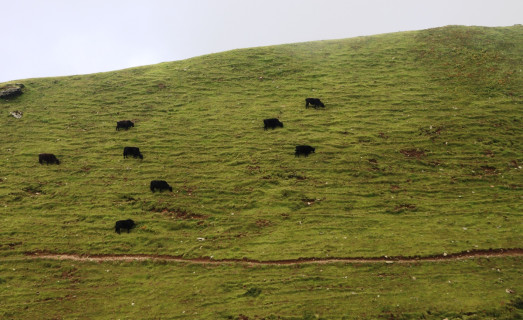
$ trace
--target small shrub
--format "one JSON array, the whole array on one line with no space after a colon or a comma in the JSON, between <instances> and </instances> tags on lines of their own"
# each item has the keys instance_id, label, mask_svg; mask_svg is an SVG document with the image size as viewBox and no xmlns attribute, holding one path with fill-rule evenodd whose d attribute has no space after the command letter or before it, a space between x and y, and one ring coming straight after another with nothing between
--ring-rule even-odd
<instances>
[{"instance_id":1,"label":"small shrub","mask_svg":"<svg viewBox=\"0 0 523 320\"><path fill-rule=\"evenodd\" d=\"M245 293L242 295L245 296L256 297L260 295L262 290L259 288L254 287L252 288L251 288Z\"/></svg>"},{"instance_id":2,"label":"small shrub","mask_svg":"<svg viewBox=\"0 0 523 320\"><path fill-rule=\"evenodd\" d=\"M519 310L523 310L523 298L522 296L518 296L513 300L511 301L511 305L515 307L515 308Z\"/></svg>"}]
</instances>

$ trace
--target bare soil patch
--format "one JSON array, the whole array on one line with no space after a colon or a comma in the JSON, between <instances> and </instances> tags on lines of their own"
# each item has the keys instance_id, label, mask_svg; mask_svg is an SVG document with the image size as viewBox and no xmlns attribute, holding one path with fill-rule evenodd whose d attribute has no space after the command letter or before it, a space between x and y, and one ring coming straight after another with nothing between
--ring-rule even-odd
<instances>
[{"instance_id":1,"label":"bare soil patch","mask_svg":"<svg viewBox=\"0 0 523 320\"><path fill-rule=\"evenodd\" d=\"M391 192L399 192L401 189L402 188L398 185L391 185L390 188Z\"/></svg>"},{"instance_id":2,"label":"bare soil patch","mask_svg":"<svg viewBox=\"0 0 523 320\"><path fill-rule=\"evenodd\" d=\"M404 149L400 150L401 153L410 158L415 158L420 159L421 157L425 157L426 155L424 150L415 148L411 148L413 149Z\"/></svg>"},{"instance_id":3,"label":"bare soil patch","mask_svg":"<svg viewBox=\"0 0 523 320\"><path fill-rule=\"evenodd\" d=\"M480 167L482 171L486 174L491 175L496 174L496 168L492 166L485 165Z\"/></svg>"},{"instance_id":4,"label":"bare soil patch","mask_svg":"<svg viewBox=\"0 0 523 320\"><path fill-rule=\"evenodd\" d=\"M187 211L179 208L169 208L165 207L161 208L156 208L156 207L152 209L149 211L154 212L161 213L161 214L169 217L174 218L185 220L191 219L202 220L207 219L207 216L201 214L193 213Z\"/></svg>"},{"instance_id":5,"label":"bare soil patch","mask_svg":"<svg viewBox=\"0 0 523 320\"><path fill-rule=\"evenodd\" d=\"M261 228L271 226L272 224L273 223L269 220L264 219L260 219L256 221L256 225Z\"/></svg>"}]
</instances>

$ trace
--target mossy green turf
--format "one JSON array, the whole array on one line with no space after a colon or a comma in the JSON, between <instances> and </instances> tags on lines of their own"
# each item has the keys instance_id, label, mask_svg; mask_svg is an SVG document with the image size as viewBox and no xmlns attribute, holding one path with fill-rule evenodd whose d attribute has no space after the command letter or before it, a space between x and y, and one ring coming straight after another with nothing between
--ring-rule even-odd
<instances>
[{"instance_id":1,"label":"mossy green turf","mask_svg":"<svg viewBox=\"0 0 523 320\"><path fill-rule=\"evenodd\" d=\"M24 80L24 95L1 103L0 129L2 154L0 158L0 256L14 256L34 250L75 253L139 253L181 255L185 257L242 258L269 260L308 257L362 257L441 254L477 249L522 247L522 165L523 27L490 28L453 26L442 28L358 38L237 50L180 61L91 75ZM129 233L115 234L114 221L131 218L139 225ZM156 179L166 180L173 188L173 193L150 193L149 182ZM122 159L123 146L139 146L145 159ZM294 146L307 143L317 149L310 157L294 158ZM38 164L38 153L54 153L62 162L59 166ZM262 119L278 117L285 127L264 132ZM306 97L318 97L327 105L325 109L304 108ZM115 131L116 120L135 120L135 127L127 131ZM20 120L8 115L14 109L24 112Z\"/></svg>"},{"instance_id":2,"label":"mossy green turf","mask_svg":"<svg viewBox=\"0 0 523 320\"><path fill-rule=\"evenodd\" d=\"M0 265L0 317L7 319L181 319L243 319L240 314L252 319L375 319L509 319L520 319L523 314L523 299L506 291L521 289L520 271L521 258L499 258L412 264L382 264L346 265L342 264L281 266L200 265L153 262L113 262L41 261L12 260Z\"/></svg>"}]
</instances>

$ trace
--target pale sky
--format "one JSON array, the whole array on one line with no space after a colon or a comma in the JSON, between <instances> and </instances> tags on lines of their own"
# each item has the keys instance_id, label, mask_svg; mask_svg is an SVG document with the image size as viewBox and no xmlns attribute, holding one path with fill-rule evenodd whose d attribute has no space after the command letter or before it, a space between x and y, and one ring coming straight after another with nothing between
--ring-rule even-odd
<instances>
[{"instance_id":1,"label":"pale sky","mask_svg":"<svg viewBox=\"0 0 523 320\"><path fill-rule=\"evenodd\" d=\"M451 25L506 26L523 23L523 0L289 0L35 0L0 0L0 82L11 81L28 78L82 74L116 70L130 67L184 59L205 54L242 48L318 40L337 39L401 31L416 30Z\"/></svg>"}]
</instances>

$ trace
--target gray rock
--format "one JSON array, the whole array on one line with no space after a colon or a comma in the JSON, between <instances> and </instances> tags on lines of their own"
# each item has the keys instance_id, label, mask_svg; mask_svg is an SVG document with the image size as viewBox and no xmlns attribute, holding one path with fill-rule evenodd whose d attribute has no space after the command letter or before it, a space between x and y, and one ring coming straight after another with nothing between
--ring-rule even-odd
<instances>
[{"instance_id":1,"label":"gray rock","mask_svg":"<svg viewBox=\"0 0 523 320\"><path fill-rule=\"evenodd\" d=\"M25 86L22 84L11 84L0 88L0 98L7 99L16 97L22 94L22 90Z\"/></svg>"},{"instance_id":2,"label":"gray rock","mask_svg":"<svg viewBox=\"0 0 523 320\"><path fill-rule=\"evenodd\" d=\"M23 116L23 112L21 111L17 111L18 110L14 111L11 111L10 114L11 115L16 118L19 119Z\"/></svg>"}]
</instances>

